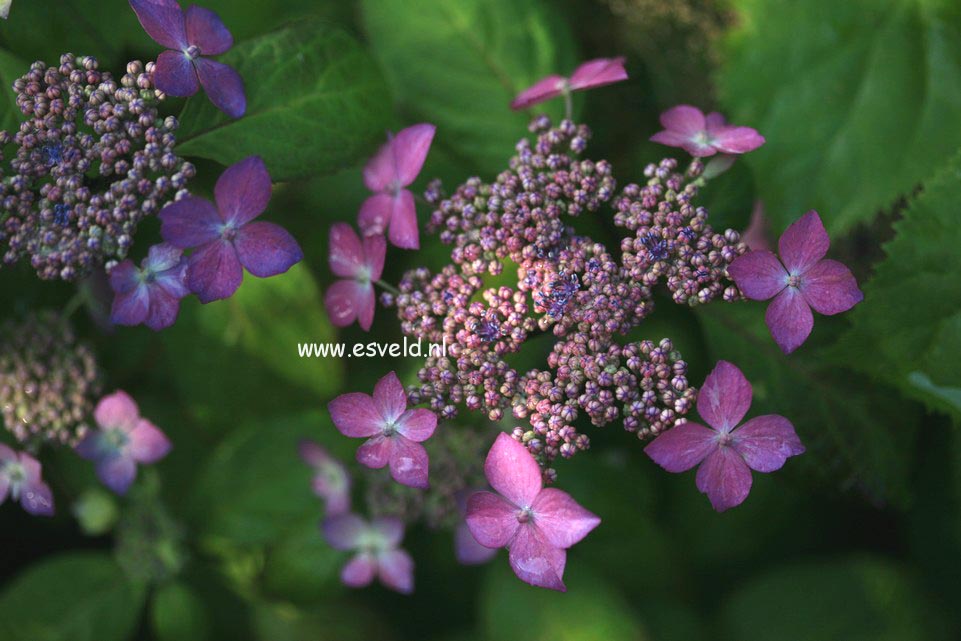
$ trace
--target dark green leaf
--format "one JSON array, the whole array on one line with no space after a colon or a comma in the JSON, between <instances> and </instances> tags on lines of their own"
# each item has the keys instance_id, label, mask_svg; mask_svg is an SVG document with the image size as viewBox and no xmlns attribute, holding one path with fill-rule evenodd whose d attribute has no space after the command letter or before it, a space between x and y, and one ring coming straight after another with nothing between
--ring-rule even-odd
<instances>
[{"instance_id":1,"label":"dark green leaf","mask_svg":"<svg viewBox=\"0 0 961 641\"><path fill-rule=\"evenodd\" d=\"M209 638L210 624L203 605L190 586L179 582L172 582L158 588L153 597L151 605L151 616L154 633L159 641L203 641Z\"/></svg>"}]
</instances>

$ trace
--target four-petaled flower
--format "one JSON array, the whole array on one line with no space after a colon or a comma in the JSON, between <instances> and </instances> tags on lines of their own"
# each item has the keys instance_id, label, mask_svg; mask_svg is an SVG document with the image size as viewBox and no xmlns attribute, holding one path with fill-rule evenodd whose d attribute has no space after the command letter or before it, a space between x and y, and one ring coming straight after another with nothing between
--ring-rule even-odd
<instances>
[{"instance_id":1,"label":"four-petaled flower","mask_svg":"<svg viewBox=\"0 0 961 641\"><path fill-rule=\"evenodd\" d=\"M140 417L138 407L131 397L121 390L101 399L94 412L94 417L100 429L90 431L75 448L81 457L95 462L97 475L105 485L117 494L124 495L136 477L137 464L152 464L163 458L171 450L171 444L163 432L147 420Z\"/></svg>"},{"instance_id":2,"label":"four-petaled flower","mask_svg":"<svg viewBox=\"0 0 961 641\"><path fill-rule=\"evenodd\" d=\"M357 320L364 331L369 330L373 321L376 304L376 297L373 283L381 278L384 265L386 250L386 242L383 236L372 236L361 239L347 223L336 223L330 228L329 263L334 274L343 278L331 284L325 295L325 306L333 324L339 327L345 327Z\"/></svg>"},{"instance_id":3,"label":"four-petaled flower","mask_svg":"<svg viewBox=\"0 0 961 641\"><path fill-rule=\"evenodd\" d=\"M728 125L720 113L714 112L705 116L698 108L687 105L678 105L661 114L660 121L664 129L651 137L651 141L674 147L681 147L696 157L712 156L716 153L731 154L742 154L753 150L764 144L765 140L754 128Z\"/></svg>"},{"instance_id":4,"label":"four-petaled flower","mask_svg":"<svg viewBox=\"0 0 961 641\"><path fill-rule=\"evenodd\" d=\"M624 65L625 60L622 56L615 58L601 58L588 61L580 65L569 78L558 75L547 76L519 94L511 104L511 108L515 110L525 109L531 106L570 92L595 88L622 81L628 78Z\"/></svg>"},{"instance_id":5,"label":"four-petaled flower","mask_svg":"<svg viewBox=\"0 0 961 641\"><path fill-rule=\"evenodd\" d=\"M492 548L508 547L510 566L518 577L529 584L562 591L566 590L562 580L566 561L566 550L581 540L600 523L599 517L584 509L566 493L555 488L543 488L541 469L527 448L503 432L497 438L486 459L485 472L488 481L497 494L485 491L474 493L468 501L466 520L471 534L482 545Z\"/></svg>"},{"instance_id":6,"label":"four-petaled flower","mask_svg":"<svg viewBox=\"0 0 961 641\"><path fill-rule=\"evenodd\" d=\"M215 12L198 6L190 6L185 13L175 0L128 0L147 34L159 44L169 49L158 56L153 76L154 82L158 89L172 96L185 97L194 95L202 85L211 102L220 110L234 118L242 117L246 109L243 81L234 69L225 64L202 57L222 54L229 50L233 43L232 35Z\"/></svg>"},{"instance_id":7,"label":"four-petaled flower","mask_svg":"<svg viewBox=\"0 0 961 641\"><path fill-rule=\"evenodd\" d=\"M0 504L6 501L7 497L20 502L25 511L35 516L52 516L54 512L54 500L49 486L43 482L41 475L42 469L41 465L35 458L24 452L17 453L6 445L0 444Z\"/></svg>"},{"instance_id":8,"label":"four-petaled flower","mask_svg":"<svg viewBox=\"0 0 961 641\"><path fill-rule=\"evenodd\" d=\"M780 469L789 457L802 454L805 450L790 421L780 415L766 415L753 418L738 427L751 405L753 388L738 368L729 362L720 361L707 378L697 397L697 411L710 427L690 422L678 425L662 433L645 448L645 453L664 469L674 473L684 472L700 464L696 477L697 488L708 497L715 510L722 512L745 501L752 485L751 469L766 474Z\"/></svg>"},{"instance_id":9,"label":"four-petaled flower","mask_svg":"<svg viewBox=\"0 0 961 641\"><path fill-rule=\"evenodd\" d=\"M752 251L737 258L728 268L728 272L746 297L756 300L766 300L776 296L766 311L765 319L774 339L785 353L791 353L805 341L812 331L814 319L811 309L825 315L833 315L849 310L864 298L850 269L839 262L824 258L829 248L830 240L817 212L812 210L787 228L778 243L780 259L770 251Z\"/></svg>"},{"instance_id":10,"label":"four-petaled flower","mask_svg":"<svg viewBox=\"0 0 961 641\"><path fill-rule=\"evenodd\" d=\"M151 247L139 270L131 260L125 260L114 267L109 274L111 288L115 294L110 320L116 324L134 326L142 323L155 331L171 326L177 318L181 299L190 293L185 282L187 262L181 250L165 243Z\"/></svg>"},{"instance_id":11,"label":"four-petaled flower","mask_svg":"<svg viewBox=\"0 0 961 641\"><path fill-rule=\"evenodd\" d=\"M369 438L358 450L356 456L360 463L370 468L379 469L389 465L392 478L399 483L418 488L428 488L428 455L422 443L432 435L437 425L437 416L428 409L407 409L407 397L403 386L395 373L391 372L377 382L372 396L362 393L349 393L338 396L328 406L332 420L339 431L348 437Z\"/></svg>"},{"instance_id":12,"label":"four-petaled flower","mask_svg":"<svg viewBox=\"0 0 961 641\"><path fill-rule=\"evenodd\" d=\"M299 443L299 451L301 459L313 468L314 474L312 481L312 486L314 493L325 501L326 515L330 517L345 513L350 510L350 489L351 483L346 467L338 460L330 455L325 448L314 441L305 439Z\"/></svg>"},{"instance_id":13,"label":"four-petaled flower","mask_svg":"<svg viewBox=\"0 0 961 641\"><path fill-rule=\"evenodd\" d=\"M292 236L280 226L266 221L251 222L265 211L271 195L271 180L262 159L252 156L226 169L215 185L216 206L208 200L194 196L188 196L165 207L159 214L162 223L161 234L165 241L180 249L197 248L188 261L186 283L204 304L233 296L242 282L244 268L256 277L265 278L283 273L303 258L302 250Z\"/></svg>"},{"instance_id":14,"label":"four-petaled flower","mask_svg":"<svg viewBox=\"0 0 961 641\"><path fill-rule=\"evenodd\" d=\"M404 528L402 521L395 518L375 518L370 524L356 514L343 514L323 521L323 532L328 543L336 549L357 552L341 571L341 580L350 587L363 587L370 584L376 575L382 584L391 589L404 594L413 593L413 560L407 552L398 547L403 538Z\"/></svg>"},{"instance_id":15,"label":"four-petaled flower","mask_svg":"<svg viewBox=\"0 0 961 641\"><path fill-rule=\"evenodd\" d=\"M402 130L394 136L390 136L388 141L366 165L363 172L365 185L375 194L367 198L362 205L358 217L358 224L365 236L382 235L386 232L389 240L395 246L408 249L419 249L419 235L414 194L406 188L416 179L423 166L435 133L435 126L430 124L418 124Z\"/></svg>"}]
</instances>

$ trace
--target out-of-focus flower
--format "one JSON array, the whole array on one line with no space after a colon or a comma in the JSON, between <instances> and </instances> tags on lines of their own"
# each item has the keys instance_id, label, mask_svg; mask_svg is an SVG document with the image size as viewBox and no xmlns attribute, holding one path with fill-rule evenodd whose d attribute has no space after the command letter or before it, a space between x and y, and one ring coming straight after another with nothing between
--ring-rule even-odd
<instances>
[{"instance_id":1,"label":"out-of-focus flower","mask_svg":"<svg viewBox=\"0 0 961 641\"><path fill-rule=\"evenodd\" d=\"M801 454L805 451L789 420L779 415L767 415L754 418L738 426L752 404L752 387L738 368L729 362L720 361L706 379L697 399L698 412L711 428L690 422L679 425L661 434L645 448L645 452L659 465L669 472L684 472L700 464L695 481L698 489L707 495L714 509L721 512L738 505L746 499L752 484L751 470L767 473L780 469L789 457Z\"/></svg>"},{"instance_id":2,"label":"out-of-focus flower","mask_svg":"<svg viewBox=\"0 0 961 641\"><path fill-rule=\"evenodd\" d=\"M377 382L372 396L362 393L351 393L340 395L328 404L328 409L335 425L345 436L369 439L357 450L357 460L367 467L379 469L389 465L392 478L399 483L413 487L428 488L428 454L421 443L432 435L437 425L437 416L427 409L407 409L407 396L400 381L395 373L391 372Z\"/></svg>"},{"instance_id":3,"label":"out-of-focus flower","mask_svg":"<svg viewBox=\"0 0 961 641\"><path fill-rule=\"evenodd\" d=\"M101 429L89 432L75 449L80 456L95 463L98 476L105 485L117 494L124 495L135 479L138 464L152 464L163 458L171 450L171 445L165 434L150 422L140 417L139 410L132 398L121 390L101 399L93 416Z\"/></svg>"},{"instance_id":4,"label":"out-of-focus flower","mask_svg":"<svg viewBox=\"0 0 961 641\"><path fill-rule=\"evenodd\" d=\"M41 479L42 466L36 459L24 452L17 453L5 445L0 444L0 505L9 497L14 501L19 501L25 511L33 515L42 516L52 516L54 512L54 502L50 487Z\"/></svg>"},{"instance_id":5,"label":"out-of-focus flower","mask_svg":"<svg viewBox=\"0 0 961 641\"><path fill-rule=\"evenodd\" d=\"M340 573L342 581L350 587L363 587L369 585L376 576L386 587L404 594L412 594L414 586L413 573L414 563L409 554L399 547L404 535L404 524L396 518L377 518L369 523L355 514L345 514L324 520L322 528L327 541L334 549L357 552Z\"/></svg>"},{"instance_id":6,"label":"out-of-focus flower","mask_svg":"<svg viewBox=\"0 0 961 641\"><path fill-rule=\"evenodd\" d=\"M299 443L300 458L314 470L312 485L314 493L325 501L326 515L330 517L340 515L350 510L350 492L351 482L346 467L338 460L329 454L326 449L314 441L305 439Z\"/></svg>"},{"instance_id":7,"label":"out-of-focus flower","mask_svg":"<svg viewBox=\"0 0 961 641\"><path fill-rule=\"evenodd\" d=\"M626 80L628 76L624 67L625 57L601 58L588 61L580 65L569 78L557 75L547 76L519 94L511 104L511 108L515 110L525 109L531 106L570 92L595 88Z\"/></svg>"},{"instance_id":8,"label":"out-of-focus flower","mask_svg":"<svg viewBox=\"0 0 961 641\"><path fill-rule=\"evenodd\" d=\"M336 223L330 228L329 263L333 273L342 278L331 285L325 295L325 306L332 323L339 327L350 326L356 319L365 331L369 330L373 321L376 304L374 282L381 278L386 254L386 242L383 236L371 236L361 239L347 223Z\"/></svg>"},{"instance_id":9,"label":"out-of-focus flower","mask_svg":"<svg viewBox=\"0 0 961 641\"><path fill-rule=\"evenodd\" d=\"M748 127L728 125L720 113L714 112L705 116L698 108L688 105L678 105L661 114L660 121L664 129L651 137L652 141L669 146L683 148L695 157L711 156L716 153L733 154L742 154L753 150L764 144L765 140L756 130Z\"/></svg>"},{"instance_id":10,"label":"out-of-focus flower","mask_svg":"<svg viewBox=\"0 0 961 641\"><path fill-rule=\"evenodd\" d=\"M185 13L175 0L129 0L143 28L152 39L169 50L158 55L154 72L154 81L160 90L170 95L181 97L193 96L202 85L208 97L216 107L233 118L239 118L245 113L246 105L243 82L235 70L229 66L203 57L223 54L229 50L234 42L232 36L215 11L192 5Z\"/></svg>"},{"instance_id":11,"label":"out-of-focus flower","mask_svg":"<svg viewBox=\"0 0 961 641\"><path fill-rule=\"evenodd\" d=\"M186 279L187 285L204 304L234 295L242 282L244 268L254 276L264 278L282 274L303 258L303 253L296 241L284 228L272 223L254 220L266 210L271 194L271 180L261 157L252 156L227 168L217 181L215 188L216 205L203 198L188 196L165 207L159 215L162 222L161 233L165 241L180 249L196 248L189 258Z\"/></svg>"},{"instance_id":12,"label":"out-of-focus flower","mask_svg":"<svg viewBox=\"0 0 961 641\"><path fill-rule=\"evenodd\" d=\"M405 188L417 178L428 154L436 129L434 125L424 123L403 129L394 136L390 136L389 140L367 164L364 170L364 182L368 189L375 193L363 202L358 217L358 223L365 236L386 235L390 242L399 248L419 249L419 235L414 194Z\"/></svg>"},{"instance_id":13,"label":"out-of-focus flower","mask_svg":"<svg viewBox=\"0 0 961 641\"><path fill-rule=\"evenodd\" d=\"M129 259L122 262L110 271L110 284L115 294L111 315L112 323L131 326L143 324L156 331L171 326L177 318L181 299L190 293L185 283L187 262L180 249L164 243L150 248L139 269Z\"/></svg>"},{"instance_id":14,"label":"out-of-focus flower","mask_svg":"<svg viewBox=\"0 0 961 641\"><path fill-rule=\"evenodd\" d=\"M541 469L528 450L508 434L503 433L498 436L487 457L485 471L489 483L497 493L484 491L473 494L468 501L467 522L470 532L479 543L490 548L508 547L510 565L518 577L529 584L562 591L566 590L562 580L566 559L566 550L581 540L600 523L600 518L583 508L566 493L555 488L543 488Z\"/></svg>"},{"instance_id":15,"label":"out-of-focus flower","mask_svg":"<svg viewBox=\"0 0 961 641\"><path fill-rule=\"evenodd\" d=\"M768 239L768 229L769 225L764 213L764 208L762 200L756 200L748 226L742 234L742 240L750 250L761 251L769 251L771 248L771 244Z\"/></svg>"},{"instance_id":16,"label":"out-of-focus flower","mask_svg":"<svg viewBox=\"0 0 961 641\"><path fill-rule=\"evenodd\" d=\"M825 315L833 315L849 310L864 298L851 271L840 262L824 258L829 248L830 240L818 214L812 210L790 225L779 240L780 261L771 251L752 251L737 258L728 268L729 273L744 295L753 300L765 300L775 297L766 312L765 319L774 339L785 353L791 353L805 341L812 331L814 321L811 309Z\"/></svg>"}]
</instances>

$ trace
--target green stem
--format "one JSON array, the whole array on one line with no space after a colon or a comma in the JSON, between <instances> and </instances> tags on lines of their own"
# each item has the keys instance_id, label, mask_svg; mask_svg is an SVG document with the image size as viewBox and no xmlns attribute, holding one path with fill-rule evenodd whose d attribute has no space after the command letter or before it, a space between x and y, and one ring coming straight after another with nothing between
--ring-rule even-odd
<instances>
[{"instance_id":1,"label":"green stem","mask_svg":"<svg viewBox=\"0 0 961 641\"><path fill-rule=\"evenodd\" d=\"M568 88L563 91L563 95L565 103L565 118L568 120L572 120L573 113L572 94L569 88Z\"/></svg>"},{"instance_id":2,"label":"green stem","mask_svg":"<svg viewBox=\"0 0 961 641\"><path fill-rule=\"evenodd\" d=\"M396 296L401 294L400 290L393 286L387 283L382 280L376 280L375 284L387 291L395 295Z\"/></svg>"},{"instance_id":3,"label":"green stem","mask_svg":"<svg viewBox=\"0 0 961 641\"><path fill-rule=\"evenodd\" d=\"M85 290L81 287L66 304L61 314L62 320L67 320L81 307L87 302L87 296Z\"/></svg>"}]
</instances>

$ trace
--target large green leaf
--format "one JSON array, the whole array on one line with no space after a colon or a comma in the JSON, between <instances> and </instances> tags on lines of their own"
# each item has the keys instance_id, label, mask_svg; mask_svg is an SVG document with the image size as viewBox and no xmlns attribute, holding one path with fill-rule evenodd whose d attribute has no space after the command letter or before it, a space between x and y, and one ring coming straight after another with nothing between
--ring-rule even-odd
<instances>
[{"instance_id":1,"label":"large green leaf","mask_svg":"<svg viewBox=\"0 0 961 641\"><path fill-rule=\"evenodd\" d=\"M517 93L542 77L553 73L568 74L576 64L571 34L557 12L538 0L417 0L363 0L363 22L374 52L384 69L405 118L411 122L426 120L438 126L435 143L457 157L469 159L477 169L491 174L504 168L517 140L526 134L527 114L512 112L508 105ZM553 116L561 113L558 103L551 106Z\"/></svg>"},{"instance_id":2,"label":"large green leaf","mask_svg":"<svg viewBox=\"0 0 961 641\"><path fill-rule=\"evenodd\" d=\"M238 45L222 57L222 61L233 66L244 79L248 109L244 117L234 120L217 110L202 92L189 100L181 116L178 153L212 159L224 164L231 164L251 155L263 156L274 181L283 181L311 174L328 173L344 167L373 149L382 137L388 122L389 98L387 87L374 62L355 40L345 32L318 20L302 19L284 28Z\"/></svg>"},{"instance_id":3,"label":"large green leaf","mask_svg":"<svg viewBox=\"0 0 961 641\"><path fill-rule=\"evenodd\" d=\"M140 617L145 592L142 585L128 581L117 564L105 553L71 553L53 557L29 568L7 585L0 595L0 638L16 641L124 641L131 636Z\"/></svg>"},{"instance_id":4,"label":"large green leaf","mask_svg":"<svg viewBox=\"0 0 961 641\"><path fill-rule=\"evenodd\" d=\"M759 191L778 232L807 209L818 209L832 233L844 232L859 222L867 221L913 187L961 146L961 128L951 125L961 120L961 6L953 2L913 0L806 0L733 0L739 23L726 42L727 61L718 77L723 101L737 122L758 128L768 141L748 158L757 173Z\"/></svg>"}]
</instances>

